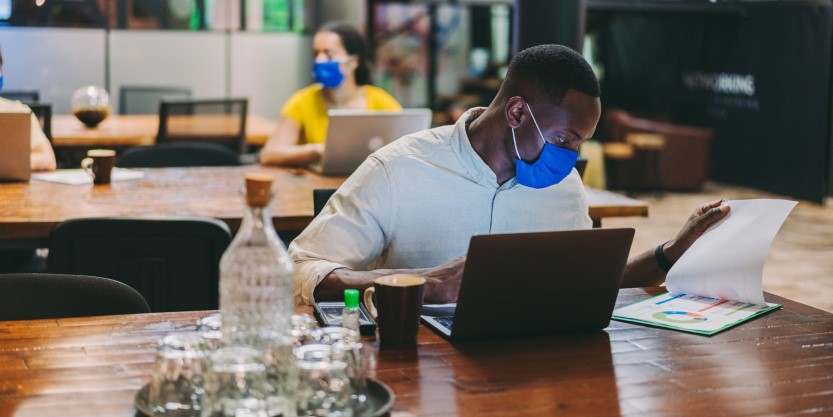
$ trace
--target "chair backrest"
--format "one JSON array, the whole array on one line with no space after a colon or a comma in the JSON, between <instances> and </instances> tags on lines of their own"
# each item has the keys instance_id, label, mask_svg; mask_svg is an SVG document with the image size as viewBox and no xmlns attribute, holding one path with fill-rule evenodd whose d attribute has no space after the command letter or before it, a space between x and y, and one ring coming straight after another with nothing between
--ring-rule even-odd
<instances>
[{"instance_id":1,"label":"chair backrest","mask_svg":"<svg viewBox=\"0 0 833 417\"><path fill-rule=\"evenodd\" d=\"M11 100L15 100L20 101L27 104L35 103L39 102L39 91L35 90L5 90L0 92L0 97Z\"/></svg>"},{"instance_id":2,"label":"chair backrest","mask_svg":"<svg viewBox=\"0 0 833 417\"><path fill-rule=\"evenodd\" d=\"M126 284L109 279L94 276L51 274L0 274L0 320L25 320L124 314L149 313L150 309L142 295Z\"/></svg>"},{"instance_id":3,"label":"chair backrest","mask_svg":"<svg viewBox=\"0 0 833 417\"><path fill-rule=\"evenodd\" d=\"M317 216L337 189L313 189L313 200L314 216Z\"/></svg>"},{"instance_id":4,"label":"chair backrest","mask_svg":"<svg viewBox=\"0 0 833 417\"><path fill-rule=\"evenodd\" d=\"M231 241L231 234L227 225L216 219L206 218L90 218L70 220L61 223L53 230L49 247L48 268L49 272L106 276L130 285L144 296L153 311L182 311L212 309L218 308L219 259Z\"/></svg>"},{"instance_id":5,"label":"chair backrest","mask_svg":"<svg viewBox=\"0 0 833 417\"><path fill-rule=\"evenodd\" d=\"M31 103L27 105L31 108L31 109L34 114L39 121L42 129L48 139L51 143L53 139L51 130L52 112L52 108L51 104L47 103Z\"/></svg>"},{"instance_id":6,"label":"chair backrest","mask_svg":"<svg viewBox=\"0 0 833 417\"><path fill-rule=\"evenodd\" d=\"M185 167L208 166L235 166L240 165L240 157L233 151L225 146L212 143L188 142L173 142L151 146L136 146L126 149L118 158L116 165L120 167L130 168L149 167Z\"/></svg>"},{"instance_id":7,"label":"chair backrest","mask_svg":"<svg viewBox=\"0 0 833 417\"><path fill-rule=\"evenodd\" d=\"M157 136L157 143L176 141L207 142L223 144L241 154L246 153L246 123L248 100L241 98L231 98L227 99L179 100L163 100L160 105L159 122L159 128Z\"/></svg>"},{"instance_id":8,"label":"chair backrest","mask_svg":"<svg viewBox=\"0 0 833 417\"><path fill-rule=\"evenodd\" d=\"M186 87L166 86L122 86L119 91L119 114L158 114L160 103L165 99L190 98L192 94L191 89Z\"/></svg>"}]
</instances>

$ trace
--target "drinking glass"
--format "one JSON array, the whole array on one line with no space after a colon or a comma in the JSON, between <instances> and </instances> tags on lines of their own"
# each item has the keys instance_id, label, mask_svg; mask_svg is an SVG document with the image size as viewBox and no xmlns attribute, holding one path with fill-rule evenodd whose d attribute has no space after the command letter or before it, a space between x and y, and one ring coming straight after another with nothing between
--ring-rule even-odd
<instances>
[{"instance_id":1,"label":"drinking glass","mask_svg":"<svg viewBox=\"0 0 833 417\"><path fill-rule=\"evenodd\" d=\"M70 111L80 121L86 126L90 128L94 128L105 119L106 119L111 111L109 100L109 95L103 87L89 85L79 88L72 95Z\"/></svg>"},{"instance_id":2,"label":"drinking glass","mask_svg":"<svg viewBox=\"0 0 833 417\"><path fill-rule=\"evenodd\" d=\"M293 340L291 345L296 348L305 344L317 342L320 336L320 330L317 322L314 317L308 314L293 314L291 317L291 322L292 328L291 332Z\"/></svg>"},{"instance_id":3,"label":"drinking glass","mask_svg":"<svg viewBox=\"0 0 833 417\"><path fill-rule=\"evenodd\" d=\"M310 344L296 348L295 353L297 358L298 374L297 408L298 416L335 417L352 417L351 398L352 391L349 379L347 375L347 365L344 361L333 359L332 346L320 344Z\"/></svg>"},{"instance_id":4,"label":"drinking glass","mask_svg":"<svg viewBox=\"0 0 833 417\"><path fill-rule=\"evenodd\" d=\"M348 338L336 341L332 346L333 352L333 359L344 361L347 365L346 371L351 387L351 401L353 409L363 409L367 404L367 385L366 366L364 358L364 351L362 343Z\"/></svg>"},{"instance_id":5,"label":"drinking glass","mask_svg":"<svg viewBox=\"0 0 833 417\"><path fill-rule=\"evenodd\" d=\"M210 355L211 366L205 381L205 393L202 404L202 417L268 417L267 397L270 389L266 381L266 367L263 361L261 352L256 349L245 346L232 346L220 348Z\"/></svg>"},{"instance_id":6,"label":"drinking glass","mask_svg":"<svg viewBox=\"0 0 833 417\"><path fill-rule=\"evenodd\" d=\"M342 327L325 327L321 329L320 343L332 346L332 359L344 361L347 365L346 372L351 385L351 399L353 404L353 408L361 408L365 406L367 402L366 377L366 369L364 361L363 344L357 339L357 335L349 329Z\"/></svg>"},{"instance_id":7,"label":"drinking glass","mask_svg":"<svg viewBox=\"0 0 833 417\"><path fill-rule=\"evenodd\" d=\"M291 338L273 333L270 337L264 337L262 343L259 347L263 355L266 372L267 383L271 389L267 397L268 412L270 416L292 417L295 412L295 398L298 380Z\"/></svg>"},{"instance_id":8,"label":"drinking glass","mask_svg":"<svg viewBox=\"0 0 833 417\"><path fill-rule=\"evenodd\" d=\"M155 414L159 416L192 417L199 414L203 390L204 377L208 367L208 347L198 332L170 333L160 340L157 352L155 367L149 389L149 402Z\"/></svg>"}]
</instances>

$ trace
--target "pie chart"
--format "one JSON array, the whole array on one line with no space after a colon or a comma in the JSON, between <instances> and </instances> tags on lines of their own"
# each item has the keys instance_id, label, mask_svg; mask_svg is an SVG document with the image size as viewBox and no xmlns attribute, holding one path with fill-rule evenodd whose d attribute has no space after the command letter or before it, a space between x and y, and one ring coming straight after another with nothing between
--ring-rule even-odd
<instances>
[{"instance_id":1,"label":"pie chart","mask_svg":"<svg viewBox=\"0 0 833 417\"><path fill-rule=\"evenodd\" d=\"M681 323L692 324L707 321L706 317L700 314L691 312L681 311L660 311L653 314L652 317L658 320L673 323Z\"/></svg>"}]
</instances>

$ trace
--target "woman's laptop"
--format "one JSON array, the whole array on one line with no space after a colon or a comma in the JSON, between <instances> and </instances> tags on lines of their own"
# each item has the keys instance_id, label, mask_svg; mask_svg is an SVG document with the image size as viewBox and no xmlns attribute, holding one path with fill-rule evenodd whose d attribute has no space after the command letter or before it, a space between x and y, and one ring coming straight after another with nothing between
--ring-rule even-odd
<instances>
[{"instance_id":1,"label":"woman's laptop","mask_svg":"<svg viewBox=\"0 0 833 417\"><path fill-rule=\"evenodd\" d=\"M615 303L635 230L627 229L596 229L568 231L479 235L471 239L456 306L423 306L422 319L425 324L452 341L497 339L565 333L597 331L608 326Z\"/></svg>"},{"instance_id":2,"label":"woman's laptop","mask_svg":"<svg viewBox=\"0 0 833 417\"><path fill-rule=\"evenodd\" d=\"M327 136L324 153L320 162L310 166L312 170L325 175L343 175L350 174L373 152L385 145L405 135L417 132L429 128L432 114L429 108L416 108L397 111L340 110L328 110L329 119Z\"/></svg>"},{"instance_id":3,"label":"woman's laptop","mask_svg":"<svg viewBox=\"0 0 833 417\"><path fill-rule=\"evenodd\" d=\"M0 148L2 152L0 156L0 181L29 181L31 174L31 142L30 133L32 116L30 112L14 112L10 113L0 113Z\"/></svg>"}]
</instances>

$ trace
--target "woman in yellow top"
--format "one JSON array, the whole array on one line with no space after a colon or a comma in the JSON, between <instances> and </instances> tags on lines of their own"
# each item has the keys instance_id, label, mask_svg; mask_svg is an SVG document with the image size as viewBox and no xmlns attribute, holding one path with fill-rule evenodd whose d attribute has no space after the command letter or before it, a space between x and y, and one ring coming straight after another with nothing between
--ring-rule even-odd
<instances>
[{"instance_id":1,"label":"woman in yellow top","mask_svg":"<svg viewBox=\"0 0 833 417\"><path fill-rule=\"evenodd\" d=\"M313 74L317 82L293 94L284 105L275 132L269 139L260 154L260 161L264 164L286 166L298 166L315 162L321 158L328 125L327 110L335 109L400 110L401 106L392 96L380 88L370 85L370 71L367 61L367 48L362 36L355 28L343 23L331 23L322 27L313 38L314 61Z\"/></svg>"}]
</instances>

